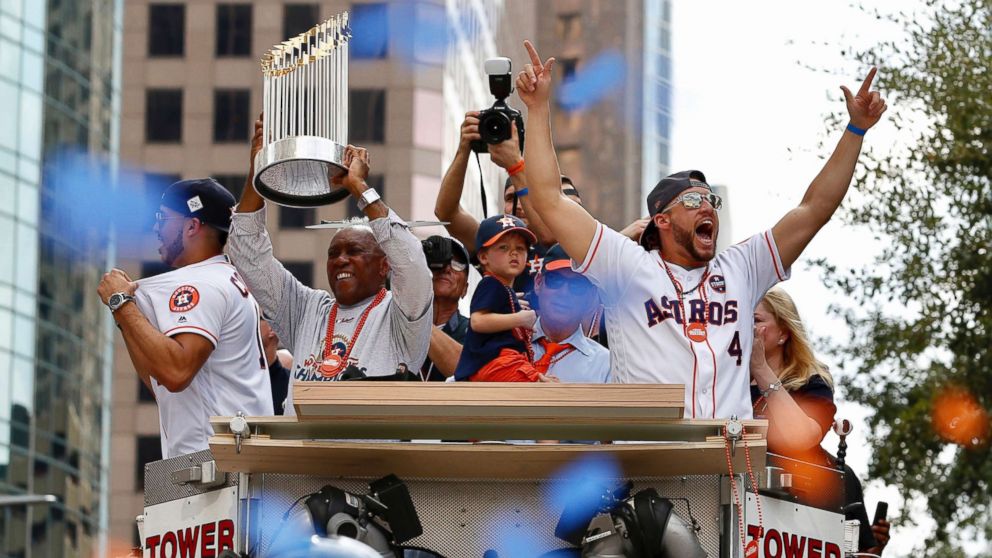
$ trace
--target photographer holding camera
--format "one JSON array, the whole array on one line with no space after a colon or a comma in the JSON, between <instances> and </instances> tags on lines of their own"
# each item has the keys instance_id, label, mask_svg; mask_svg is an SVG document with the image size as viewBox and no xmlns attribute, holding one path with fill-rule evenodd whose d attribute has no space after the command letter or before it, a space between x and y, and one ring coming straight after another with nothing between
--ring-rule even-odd
<instances>
[{"instance_id":1,"label":"photographer holding camera","mask_svg":"<svg viewBox=\"0 0 992 558\"><path fill-rule=\"evenodd\" d=\"M525 222L538 239L538 245L549 246L555 242L548 229L539 221L527 218L524 175L524 164L522 155L524 128L521 113L506 105L505 100L513 90L509 58L495 58L487 61L485 68L489 75L490 89L497 101L489 109L468 112L461 126L459 146L454 159L442 180L435 208L435 214L441 221L448 221L447 230L472 253L476 252L475 237L479 227L479 220L459 205L471 153L489 153L493 163L505 170L510 177L504 191L504 214L515 214ZM531 292L533 282L531 275L535 271L522 275L516 286L517 291ZM544 251L539 249L537 258ZM529 260L535 259L533 253Z\"/></svg>"},{"instance_id":2,"label":"photographer holding camera","mask_svg":"<svg viewBox=\"0 0 992 558\"><path fill-rule=\"evenodd\" d=\"M468 287L469 263L470 258L468 252L458 240L435 235L422 241L423 250L433 277L433 326L427 359L420 369L420 378L424 381L443 381L453 374L462 350L462 345L469 326L469 319L458 311L458 301L466 295Z\"/></svg>"}]
</instances>

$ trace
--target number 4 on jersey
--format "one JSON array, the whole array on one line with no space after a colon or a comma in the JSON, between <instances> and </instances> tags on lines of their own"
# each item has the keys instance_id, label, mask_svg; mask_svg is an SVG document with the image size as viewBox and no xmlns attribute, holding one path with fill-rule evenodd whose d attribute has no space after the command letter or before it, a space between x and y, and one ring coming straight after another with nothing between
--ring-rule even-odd
<instances>
[{"instance_id":1,"label":"number 4 on jersey","mask_svg":"<svg viewBox=\"0 0 992 558\"><path fill-rule=\"evenodd\" d=\"M742 362L742 351L739 336L739 332L735 331L734 335L730 344L728 348L728 354L736 358L736 365L740 366Z\"/></svg>"}]
</instances>

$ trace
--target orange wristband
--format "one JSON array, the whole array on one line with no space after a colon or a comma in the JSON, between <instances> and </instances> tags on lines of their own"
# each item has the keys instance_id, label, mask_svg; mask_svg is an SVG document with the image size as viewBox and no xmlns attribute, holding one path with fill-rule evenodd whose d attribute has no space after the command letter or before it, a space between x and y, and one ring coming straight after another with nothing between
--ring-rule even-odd
<instances>
[{"instance_id":1,"label":"orange wristband","mask_svg":"<svg viewBox=\"0 0 992 558\"><path fill-rule=\"evenodd\" d=\"M525 163L522 158L520 161L508 169L507 170L509 176L513 176L523 171L524 169Z\"/></svg>"}]
</instances>

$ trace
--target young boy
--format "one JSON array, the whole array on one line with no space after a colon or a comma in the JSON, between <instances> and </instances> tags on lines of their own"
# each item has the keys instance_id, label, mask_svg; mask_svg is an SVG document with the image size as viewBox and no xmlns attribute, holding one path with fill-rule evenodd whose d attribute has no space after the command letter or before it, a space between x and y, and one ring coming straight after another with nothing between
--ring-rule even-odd
<instances>
[{"instance_id":1,"label":"young boy","mask_svg":"<svg viewBox=\"0 0 992 558\"><path fill-rule=\"evenodd\" d=\"M522 308L512 286L514 279L525 271L529 246L537 239L518 217L507 215L497 215L481 221L476 237L477 257L484 273L483 279L477 286L471 302L469 327L461 355L455 371L455 379L461 381L520 382L552 381L534 369L530 336L536 317L534 310Z\"/></svg>"}]
</instances>

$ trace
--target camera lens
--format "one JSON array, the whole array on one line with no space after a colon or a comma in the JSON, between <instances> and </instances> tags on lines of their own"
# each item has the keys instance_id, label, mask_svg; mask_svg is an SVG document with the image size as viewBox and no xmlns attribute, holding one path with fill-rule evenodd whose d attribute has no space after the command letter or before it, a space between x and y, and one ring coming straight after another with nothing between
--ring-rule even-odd
<instances>
[{"instance_id":1,"label":"camera lens","mask_svg":"<svg viewBox=\"0 0 992 558\"><path fill-rule=\"evenodd\" d=\"M501 112L495 110L490 112L480 121L479 128L479 132L482 140L490 144L496 144L505 141L511 137L511 127L512 123L509 117Z\"/></svg>"}]
</instances>

